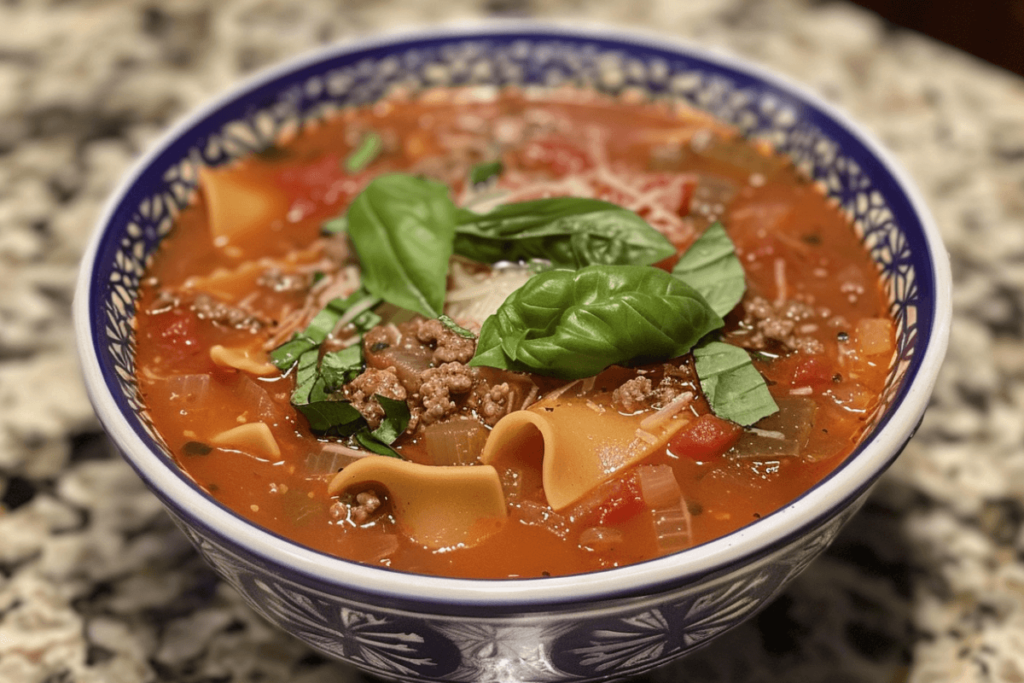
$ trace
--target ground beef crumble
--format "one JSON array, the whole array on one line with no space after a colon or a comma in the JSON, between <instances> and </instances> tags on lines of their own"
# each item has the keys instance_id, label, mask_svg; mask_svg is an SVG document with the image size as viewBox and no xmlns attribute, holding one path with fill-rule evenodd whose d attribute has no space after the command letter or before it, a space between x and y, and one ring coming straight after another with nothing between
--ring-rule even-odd
<instances>
[{"instance_id":1,"label":"ground beef crumble","mask_svg":"<svg viewBox=\"0 0 1024 683\"><path fill-rule=\"evenodd\" d=\"M415 334L419 341L434 348L432 359L434 363L446 363L451 362L468 363L475 353L476 341L461 336L443 325L439 320L432 319L421 321Z\"/></svg>"},{"instance_id":2,"label":"ground beef crumble","mask_svg":"<svg viewBox=\"0 0 1024 683\"><path fill-rule=\"evenodd\" d=\"M626 381L612 392L612 407L621 413L630 414L649 409L659 409L667 405L684 393L696 393L697 380L689 361L678 364L666 363L659 368L661 377L656 384L650 376L641 375Z\"/></svg>"},{"instance_id":3,"label":"ground beef crumble","mask_svg":"<svg viewBox=\"0 0 1024 683\"><path fill-rule=\"evenodd\" d=\"M437 368L431 368L423 372L418 393L414 398L418 398L417 404L410 405L411 410L417 418L417 424L429 425L442 420L456 412L458 408L452 395L465 394L472 389L474 382L473 371L461 363L449 362Z\"/></svg>"},{"instance_id":4,"label":"ground beef crumble","mask_svg":"<svg viewBox=\"0 0 1024 683\"><path fill-rule=\"evenodd\" d=\"M790 299L777 304L759 296L755 296L743 302L744 317L742 321L739 333L733 333L731 340L747 348L762 349L774 342L790 350L795 350L807 353L822 353L824 349L820 341L801 331L804 325L814 326L817 315L812 306L802 301Z\"/></svg>"},{"instance_id":5,"label":"ground beef crumble","mask_svg":"<svg viewBox=\"0 0 1024 683\"><path fill-rule=\"evenodd\" d=\"M506 381L495 386L483 381L475 385L468 404L476 411L479 418L486 424L493 427L500 419L513 409L510 404L513 399L513 389Z\"/></svg>"},{"instance_id":6,"label":"ground beef crumble","mask_svg":"<svg viewBox=\"0 0 1024 683\"><path fill-rule=\"evenodd\" d=\"M630 414L637 412L648 407L653 392L651 380L645 376L639 376L627 381L613 391L612 398L613 407L620 412Z\"/></svg>"},{"instance_id":7,"label":"ground beef crumble","mask_svg":"<svg viewBox=\"0 0 1024 683\"><path fill-rule=\"evenodd\" d=\"M385 415L384 409L374 396L378 394L396 400L406 400L409 394L392 369L383 370L372 368L368 368L345 387L345 396L366 420L371 429L377 429Z\"/></svg>"}]
</instances>

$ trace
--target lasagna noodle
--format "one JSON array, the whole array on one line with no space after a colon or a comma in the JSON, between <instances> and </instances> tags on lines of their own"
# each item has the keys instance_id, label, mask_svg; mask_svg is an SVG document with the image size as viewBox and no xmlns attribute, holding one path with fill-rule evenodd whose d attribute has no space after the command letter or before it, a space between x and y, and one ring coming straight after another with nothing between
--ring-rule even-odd
<instances>
[{"instance_id":1,"label":"lasagna noodle","mask_svg":"<svg viewBox=\"0 0 1024 683\"><path fill-rule=\"evenodd\" d=\"M507 516L501 484L496 470L489 466L428 466L385 456L366 456L347 466L331 480L327 489L332 497L347 490L364 490L379 485L386 489L394 517L405 535L414 542L432 549L477 545L502 527Z\"/></svg>"},{"instance_id":2,"label":"lasagna noodle","mask_svg":"<svg viewBox=\"0 0 1024 683\"><path fill-rule=\"evenodd\" d=\"M526 458L540 456L543 489L549 505L554 511L561 511L577 502L601 484L662 448L673 435L689 421L689 411L681 411L667 419L645 429L640 425L650 414L624 415L611 409L600 410L586 397L564 396L543 400L524 410L511 413L497 423L490 434L481 457L484 464L495 464L507 458Z\"/></svg>"}]
</instances>

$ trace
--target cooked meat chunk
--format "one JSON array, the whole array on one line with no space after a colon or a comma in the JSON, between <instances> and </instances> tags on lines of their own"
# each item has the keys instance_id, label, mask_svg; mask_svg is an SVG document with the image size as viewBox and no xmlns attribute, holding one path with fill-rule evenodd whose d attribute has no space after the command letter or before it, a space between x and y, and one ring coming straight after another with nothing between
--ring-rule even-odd
<instances>
[{"instance_id":1,"label":"cooked meat chunk","mask_svg":"<svg viewBox=\"0 0 1024 683\"><path fill-rule=\"evenodd\" d=\"M255 331L265 324L255 316L242 308L229 305L205 293L199 293L194 297L191 308L200 319L209 320L213 323L237 329Z\"/></svg>"},{"instance_id":2,"label":"cooked meat chunk","mask_svg":"<svg viewBox=\"0 0 1024 683\"><path fill-rule=\"evenodd\" d=\"M631 414L646 408L650 406L650 400L653 396L651 379L644 376L639 376L627 381L613 391L612 398L613 407L620 412Z\"/></svg>"},{"instance_id":3,"label":"cooked meat chunk","mask_svg":"<svg viewBox=\"0 0 1024 683\"><path fill-rule=\"evenodd\" d=\"M471 369L460 363L451 362L444 364L437 368L431 368L424 371L421 376L422 381L419 388L417 405L412 406L412 411L416 419L415 425L428 425L441 420L453 414L458 407L452 398L453 394L465 394L472 389L474 381ZM409 429L413 428L412 422Z\"/></svg>"},{"instance_id":4,"label":"cooked meat chunk","mask_svg":"<svg viewBox=\"0 0 1024 683\"><path fill-rule=\"evenodd\" d=\"M417 339L424 344L433 346L434 350L432 359L435 364L452 362L467 363L473 357L476 347L475 340L465 338L444 326L439 320L432 319L421 322L416 333Z\"/></svg>"},{"instance_id":5,"label":"cooked meat chunk","mask_svg":"<svg viewBox=\"0 0 1024 683\"><path fill-rule=\"evenodd\" d=\"M468 404L476 411L480 419L489 426L493 426L512 409L509 403L515 399L513 390L507 382L493 385L481 380L474 388Z\"/></svg>"},{"instance_id":6,"label":"cooked meat chunk","mask_svg":"<svg viewBox=\"0 0 1024 683\"><path fill-rule=\"evenodd\" d=\"M822 353L824 349L819 341L800 331L804 324L811 324L816 315L814 309L806 303L791 299L778 304L757 295L743 302L745 316L741 325L746 334L734 336L734 341L749 348L762 349L774 341L791 350L797 350L809 353Z\"/></svg>"},{"instance_id":7,"label":"cooked meat chunk","mask_svg":"<svg viewBox=\"0 0 1024 683\"><path fill-rule=\"evenodd\" d=\"M371 429L376 429L380 424L385 414L384 409L374 396L378 394L396 400L406 400L408 393L392 369L383 370L369 368L344 387L347 398L366 420Z\"/></svg>"},{"instance_id":8,"label":"cooked meat chunk","mask_svg":"<svg viewBox=\"0 0 1024 683\"><path fill-rule=\"evenodd\" d=\"M369 521L382 505L381 497L372 488L357 494L354 500L348 503L339 501L333 504L329 512L332 518L337 521L345 519L356 525L361 525Z\"/></svg>"}]
</instances>

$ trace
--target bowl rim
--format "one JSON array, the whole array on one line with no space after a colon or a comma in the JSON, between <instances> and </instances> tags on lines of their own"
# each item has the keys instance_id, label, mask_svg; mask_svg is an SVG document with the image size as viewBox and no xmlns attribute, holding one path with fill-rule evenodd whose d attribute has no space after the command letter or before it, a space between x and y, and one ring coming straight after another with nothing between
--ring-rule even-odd
<instances>
[{"instance_id":1,"label":"bowl rim","mask_svg":"<svg viewBox=\"0 0 1024 683\"><path fill-rule=\"evenodd\" d=\"M383 32L374 36L322 46L252 74L179 119L131 166L107 201L82 258L73 305L74 333L87 392L101 423L128 462L167 505L169 501L213 533L256 556L325 585L346 588L399 601L467 606L545 607L654 592L695 581L759 557L830 518L865 493L894 460L915 430L924 412L946 350L952 314L950 264L937 227L915 184L897 161L866 129L807 87L751 61L708 46L632 28L627 30L600 25L528 20L481 20ZM596 40L672 52L745 74L816 109L864 146L894 179L920 223L933 276L932 326L915 376L902 398L870 440L840 468L783 508L730 534L682 552L623 567L579 575L522 579L461 579L407 573L336 558L288 540L238 516L186 482L186 476L169 468L142 440L115 403L92 342L97 321L91 310L94 265L105 231L140 174L184 132L225 105L274 80L329 59L372 49L398 47L409 41L459 39L487 36L513 37L518 34Z\"/></svg>"}]
</instances>

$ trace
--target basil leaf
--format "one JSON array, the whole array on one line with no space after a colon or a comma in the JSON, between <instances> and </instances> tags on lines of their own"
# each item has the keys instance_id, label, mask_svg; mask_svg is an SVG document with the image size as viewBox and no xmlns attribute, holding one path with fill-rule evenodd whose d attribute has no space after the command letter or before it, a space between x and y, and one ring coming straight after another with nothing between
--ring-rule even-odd
<instances>
[{"instance_id":1,"label":"basil leaf","mask_svg":"<svg viewBox=\"0 0 1024 683\"><path fill-rule=\"evenodd\" d=\"M558 197L503 205L486 214L477 214L464 209L458 210L454 250L456 254L481 262L492 263L501 260L529 260L535 258L545 259L557 266L577 269L592 264L618 264L649 265L673 255L676 251L669 241L635 213L602 200L568 197Z\"/></svg>"},{"instance_id":2,"label":"basil leaf","mask_svg":"<svg viewBox=\"0 0 1024 683\"><path fill-rule=\"evenodd\" d=\"M471 331L457 324L453 318L443 314L438 316L438 320L448 329L455 333L459 336L466 339L475 340L477 336Z\"/></svg>"},{"instance_id":3,"label":"basil leaf","mask_svg":"<svg viewBox=\"0 0 1024 683\"><path fill-rule=\"evenodd\" d=\"M714 413L719 416L745 426L752 425L761 419L778 411L778 407L768 390L765 380L753 365L746 350L733 345L717 341L709 341L693 349L696 370L703 391Z\"/></svg>"},{"instance_id":4,"label":"basil leaf","mask_svg":"<svg viewBox=\"0 0 1024 683\"><path fill-rule=\"evenodd\" d=\"M701 337L723 325L723 321L693 288L663 270L644 266L596 265L575 271L554 270L536 275L515 291L483 325L472 365L531 372L567 379L593 376L612 364L644 364L684 355Z\"/></svg>"},{"instance_id":5,"label":"basil leaf","mask_svg":"<svg viewBox=\"0 0 1024 683\"><path fill-rule=\"evenodd\" d=\"M735 252L735 247L721 223L716 221L682 254L671 273L689 284L702 294L716 312L723 317L731 311L743 297L746 285L744 270Z\"/></svg>"},{"instance_id":6,"label":"basil leaf","mask_svg":"<svg viewBox=\"0 0 1024 683\"><path fill-rule=\"evenodd\" d=\"M311 429L314 433L341 436L348 436L365 426L365 421L359 411L347 401L335 399L331 395L331 387L319 369L319 349L315 348L302 354L298 360L295 377L296 385L291 397L291 401L294 407L307 418Z\"/></svg>"},{"instance_id":7,"label":"basil leaf","mask_svg":"<svg viewBox=\"0 0 1024 683\"><path fill-rule=\"evenodd\" d=\"M365 422L359 412L349 402L341 400L325 400L301 405L295 405L296 409L306 417L312 431L317 434L322 435L347 437L365 427Z\"/></svg>"},{"instance_id":8,"label":"basil leaf","mask_svg":"<svg viewBox=\"0 0 1024 683\"><path fill-rule=\"evenodd\" d=\"M486 182L492 178L501 174L503 170L503 165L501 161L497 161L481 163L474 166L470 169L469 176L469 181L471 185L478 185Z\"/></svg>"},{"instance_id":9,"label":"basil leaf","mask_svg":"<svg viewBox=\"0 0 1024 683\"><path fill-rule=\"evenodd\" d=\"M409 407L405 401L393 399L379 394L375 394L376 399L384 410L385 415L377 429L371 432L372 436L383 443L391 445L407 428L411 418Z\"/></svg>"},{"instance_id":10,"label":"basil leaf","mask_svg":"<svg viewBox=\"0 0 1024 683\"><path fill-rule=\"evenodd\" d=\"M341 350L325 353L320 361L319 371L327 388L332 391L337 390L341 385L351 381L363 371L364 365L364 358L361 344L355 344Z\"/></svg>"},{"instance_id":11,"label":"basil leaf","mask_svg":"<svg viewBox=\"0 0 1024 683\"><path fill-rule=\"evenodd\" d=\"M321 225L320 232L324 235L333 235L347 232L348 228L348 220L347 215L344 214L324 221Z\"/></svg>"},{"instance_id":12,"label":"basil leaf","mask_svg":"<svg viewBox=\"0 0 1024 683\"><path fill-rule=\"evenodd\" d=\"M391 457L402 458L397 452L388 445L375 438L371 432L364 430L355 433L355 438L358 443L368 450L376 454Z\"/></svg>"},{"instance_id":13,"label":"basil leaf","mask_svg":"<svg viewBox=\"0 0 1024 683\"><path fill-rule=\"evenodd\" d=\"M357 173L365 168L376 159L379 155L383 148L383 141L380 135L371 131L363 136L358 147L350 153L345 162L345 170L349 173Z\"/></svg>"},{"instance_id":14,"label":"basil leaf","mask_svg":"<svg viewBox=\"0 0 1024 683\"><path fill-rule=\"evenodd\" d=\"M363 285L371 293L398 307L418 312L427 317L437 317L442 311L447 282L447 272L452 250L454 223L454 206L448 195L448 189L442 184L404 174L391 174L375 178L352 203L348 212L350 237L358 254L362 268Z\"/></svg>"}]
</instances>

